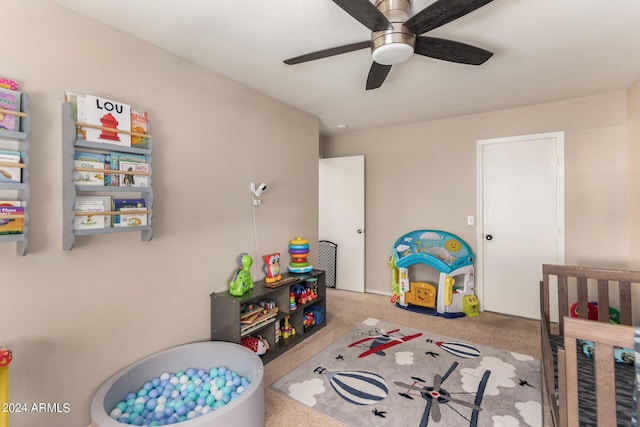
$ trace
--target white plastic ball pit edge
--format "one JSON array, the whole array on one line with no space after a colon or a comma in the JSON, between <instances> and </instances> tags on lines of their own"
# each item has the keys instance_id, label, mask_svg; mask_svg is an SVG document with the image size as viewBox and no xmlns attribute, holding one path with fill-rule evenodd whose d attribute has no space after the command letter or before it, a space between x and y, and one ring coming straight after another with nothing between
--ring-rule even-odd
<instances>
[{"instance_id":1,"label":"white plastic ball pit edge","mask_svg":"<svg viewBox=\"0 0 640 427\"><path fill-rule=\"evenodd\" d=\"M141 385L164 372L176 372L192 367L208 370L214 367L224 366L247 378L251 384L240 396L222 408L196 418L175 424L178 427L207 427L237 425L252 427L264 426L265 421L264 400L264 366L260 357L250 350L238 344L215 341L209 341L182 345L158 352L140 360L119 371L106 381L96 392L91 405L91 427L120 427L124 425L110 417L109 413L126 394L138 389Z\"/></svg>"}]
</instances>

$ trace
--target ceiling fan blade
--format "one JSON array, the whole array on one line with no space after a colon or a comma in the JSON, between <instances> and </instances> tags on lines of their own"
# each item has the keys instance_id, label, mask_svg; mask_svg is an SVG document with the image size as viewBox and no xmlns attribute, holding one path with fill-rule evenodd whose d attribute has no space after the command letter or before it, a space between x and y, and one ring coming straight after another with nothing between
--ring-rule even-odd
<instances>
[{"instance_id":1,"label":"ceiling fan blade","mask_svg":"<svg viewBox=\"0 0 640 427\"><path fill-rule=\"evenodd\" d=\"M382 13L368 0L333 0L337 5L372 31L385 31L383 30L393 29L392 25Z\"/></svg>"},{"instance_id":2,"label":"ceiling fan blade","mask_svg":"<svg viewBox=\"0 0 640 427\"><path fill-rule=\"evenodd\" d=\"M427 32L461 17L489 3L494 0L438 0L415 15L406 21L404 25L417 35Z\"/></svg>"},{"instance_id":3,"label":"ceiling fan blade","mask_svg":"<svg viewBox=\"0 0 640 427\"><path fill-rule=\"evenodd\" d=\"M366 48L371 47L371 40L366 40L368 41L359 42L318 51L306 54L296 57L284 60L284 63L288 65L292 65L300 63L328 57Z\"/></svg>"},{"instance_id":4,"label":"ceiling fan blade","mask_svg":"<svg viewBox=\"0 0 640 427\"><path fill-rule=\"evenodd\" d=\"M416 38L415 53L421 55L447 61L472 65L480 65L487 61L494 53L477 47L454 41L445 39L422 36Z\"/></svg>"},{"instance_id":5,"label":"ceiling fan blade","mask_svg":"<svg viewBox=\"0 0 640 427\"><path fill-rule=\"evenodd\" d=\"M370 69L367 80L366 86L366 90L377 89L382 85L390 71L392 65L383 65L378 63L374 61Z\"/></svg>"}]
</instances>

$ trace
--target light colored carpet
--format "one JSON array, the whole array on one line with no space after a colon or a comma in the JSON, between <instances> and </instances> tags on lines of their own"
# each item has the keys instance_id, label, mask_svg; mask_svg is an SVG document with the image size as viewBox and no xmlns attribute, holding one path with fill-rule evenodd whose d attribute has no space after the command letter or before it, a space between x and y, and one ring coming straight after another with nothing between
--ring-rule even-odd
<instances>
[{"instance_id":1,"label":"light colored carpet","mask_svg":"<svg viewBox=\"0 0 640 427\"><path fill-rule=\"evenodd\" d=\"M370 317L471 342L529 355L541 360L539 321L485 312L476 317L466 317L455 319L447 319L415 313L400 309L391 304L388 296L356 293L331 289L327 289L327 326L317 332L302 343L266 365L264 382L266 387L265 397L266 423L267 427L294 426L300 427L315 426L343 426L343 424L285 396L267 387L296 367L340 338L364 320ZM551 426L551 418L545 400L544 425Z\"/></svg>"}]
</instances>

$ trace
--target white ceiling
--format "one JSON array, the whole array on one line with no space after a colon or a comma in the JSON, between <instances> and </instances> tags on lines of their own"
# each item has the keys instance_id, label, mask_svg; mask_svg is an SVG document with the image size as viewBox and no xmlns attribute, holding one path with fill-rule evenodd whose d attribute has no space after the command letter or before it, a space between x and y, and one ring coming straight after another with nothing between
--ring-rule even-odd
<instances>
[{"instance_id":1,"label":"white ceiling","mask_svg":"<svg viewBox=\"0 0 640 427\"><path fill-rule=\"evenodd\" d=\"M561 100L626 89L640 79L640 0L496 0L468 15L425 34L463 42L494 52L494 56L479 67L451 63L416 55L404 63L394 66L381 88L365 92L365 84L371 61L369 49L291 66L283 64L284 59L319 50L370 39L370 31L329 0L53 0L84 15L96 19L319 117L322 135L337 132L337 124L348 124L349 130L408 123ZM430 4L434 0L413 0L410 17Z\"/></svg>"}]
</instances>

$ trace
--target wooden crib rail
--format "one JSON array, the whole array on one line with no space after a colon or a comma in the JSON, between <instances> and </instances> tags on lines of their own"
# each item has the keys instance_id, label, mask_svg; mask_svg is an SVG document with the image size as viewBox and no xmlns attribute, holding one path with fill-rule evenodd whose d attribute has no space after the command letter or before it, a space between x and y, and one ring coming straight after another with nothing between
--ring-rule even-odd
<instances>
[{"instance_id":1,"label":"wooden crib rail","mask_svg":"<svg viewBox=\"0 0 640 427\"><path fill-rule=\"evenodd\" d=\"M543 315L542 321L546 323L547 331L550 327L549 284L551 276L556 276L558 286L559 336L564 334L564 318L569 316L569 279L574 278L576 282L578 318L588 318L588 283L589 279L597 281L598 306L609 308L609 289L611 282L618 282L618 287L620 310L620 324L625 325L632 325L631 283L640 283L640 271L583 267L543 264L543 282L541 300ZM609 309L598 310L598 321L603 322L609 322Z\"/></svg>"},{"instance_id":2,"label":"wooden crib rail","mask_svg":"<svg viewBox=\"0 0 640 427\"><path fill-rule=\"evenodd\" d=\"M577 318L565 317L564 322L564 349L558 348L558 383L560 402L560 427L577 427L579 423L577 357L578 347L576 343L577 339L593 341L595 350L594 359L594 374L595 372L597 421L598 426L616 426L616 397L613 347L634 348L635 327L586 320ZM626 420L630 426L632 420Z\"/></svg>"}]
</instances>

